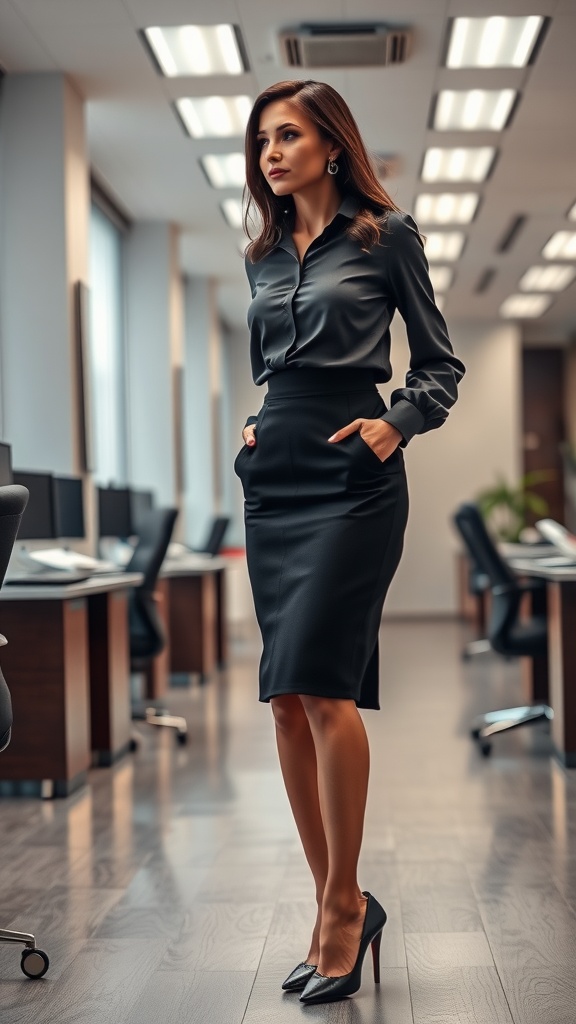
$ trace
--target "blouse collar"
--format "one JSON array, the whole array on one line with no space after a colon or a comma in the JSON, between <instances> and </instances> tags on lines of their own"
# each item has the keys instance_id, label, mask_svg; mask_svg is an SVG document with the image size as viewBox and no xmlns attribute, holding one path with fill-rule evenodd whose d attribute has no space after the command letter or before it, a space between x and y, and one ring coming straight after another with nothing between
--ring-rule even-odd
<instances>
[{"instance_id":1,"label":"blouse collar","mask_svg":"<svg viewBox=\"0 0 576 1024\"><path fill-rule=\"evenodd\" d=\"M339 207L333 219L330 223L331 224L335 221L337 217L342 216L350 220L352 220L360 208L360 202L355 196L348 194L343 197ZM282 233L278 245L288 251L297 255L290 228L286 223L282 229Z\"/></svg>"}]
</instances>

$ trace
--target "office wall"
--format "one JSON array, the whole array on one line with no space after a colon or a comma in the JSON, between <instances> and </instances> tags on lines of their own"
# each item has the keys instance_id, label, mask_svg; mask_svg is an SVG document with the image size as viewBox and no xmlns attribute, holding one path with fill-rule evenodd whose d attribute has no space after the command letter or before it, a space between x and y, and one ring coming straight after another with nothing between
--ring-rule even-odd
<instances>
[{"instance_id":1,"label":"office wall","mask_svg":"<svg viewBox=\"0 0 576 1024\"><path fill-rule=\"evenodd\" d=\"M566 353L565 407L566 411L566 430L568 439L575 454L576 454L576 341L574 341L568 347Z\"/></svg>"},{"instance_id":2,"label":"office wall","mask_svg":"<svg viewBox=\"0 0 576 1024\"><path fill-rule=\"evenodd\" d=\"M226 539L227 544L233 546L244 546L243 506L243 494L239 479L233 472L233 462L243 443L241 431L249 415L258 413L266 392L266 386L257 387L252 380L249 358L249 340L247 331L235 329L223 331L223 407L227 410L223 441L223 460L226 470L224 477L224 491L223 506L233 518Z\"/></svg>"},{"instance_id":3,"label":"office wall","mask_svg":"<svg viewBox=\"0 0 576 1024\"><path fill-rule=\"evenodd\" d=\"M413 439L405 451L411 506L403 559L392 585L386 608L388 615L449 614L456 609L454 555L458 545L449 519L459 501L474 498L479 489L491 484L499 473L516 480L521 472L520 335L516 327L504 324L491 327L450 323L450 332L456 351L468 369L460 387L460 399L441 428ZM407 363L407 349L402 321L395 319L393 333L394 380L382 393L389 391L396 381L401 382Z\"/></svg>"},{"instance_id":4,"label":"office wall","mask_svg":"<svg viewBox=\"0 0 576 1024\"><path fill-rule=\"evenodd\" d=\"M513 479L519 474L520 438L520 339L518 330L511 325L479 326L451 324L450 329L456 349L468 368L461 386L461 399L442 428L417 437L408 446L405 453L409 482L411 508L403 559L390 591L386 607L387 615L452 614L456 607L454 560L457 542L449 521L454 508L462 500L472 498L479 489L492 483L498 471ZM248 338L244 330L225 333L224 339L230 408L230 430L227 437L228 501L234 517L229 543L243 543L242 494L240 483L231 470L234 456L242 444L240 432L247 416L259 410L266 388L256 388L252 382L248 359ZM403 323L398 317L393 324L392 356L395 373L393 381L380 389L386 401L393 387L402 384L408 361L408 351Z\"/></svg>"},{"instance_id":5,"label":"office wall","mask_svg":"<svg viewBox=\"0 0 576 1024\"><path fill-rule=\"evenodd\" d=\"M225 449L224 433L225 405L222 399L221 330L217 312L215 284L207 278L189 278L184 283L184 444L185 491L184 498L184 539L189 545L198 546L204 542L212 517L223 510L223 481L226 473L222 454Z\"/></svg>"}]
</instances>

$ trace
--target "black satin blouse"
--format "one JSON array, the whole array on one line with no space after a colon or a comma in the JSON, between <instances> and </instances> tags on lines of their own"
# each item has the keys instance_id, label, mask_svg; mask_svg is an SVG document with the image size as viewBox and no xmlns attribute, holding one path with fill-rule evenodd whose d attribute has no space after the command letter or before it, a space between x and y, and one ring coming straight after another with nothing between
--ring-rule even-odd
<instances>
[{"instance_id":1,"label":"black satin blouse","mask_svg":"<svg viewBox=\"0 0 576 1024\"><path fill-rule=\"evenodd\" d=\"M362 251L360 242L347 236L345 228L361 206L356 198L345 195L335 216L307 250L301 263L289 227L284 228L280 241L269 254L254 264L244 260L252 295L247 317L250 330L250 353L253 381L260 386L273 374L289 368L311 367L372 369L375 382L388 382L393 374L390 363L390 324L397 308L405 321L411 357L404 387L392 392L389 409L381 418L401 431L404 446L414 435L441 426L457 397L457 385L466 369L454 354L444 319L436 306L422 241L411 215L391 212L382 226L379 243L368 252ZM257 419L251 415L246 425Z\"/></svg>"}]
</instances>

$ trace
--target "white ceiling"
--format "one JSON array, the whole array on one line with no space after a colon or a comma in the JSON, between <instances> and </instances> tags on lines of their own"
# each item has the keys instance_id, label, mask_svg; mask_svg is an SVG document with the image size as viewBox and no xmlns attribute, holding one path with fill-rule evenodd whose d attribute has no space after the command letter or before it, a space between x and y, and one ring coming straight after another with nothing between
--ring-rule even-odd
<instances>
[{"instance_id":1,"label":"white ceiling","mask_svg":"<svg viewBox=\"0 0 576 1024\"><path fill-rule=\"evenodd\" d=\"M185 273L216 277L222 317L231 325L244 325L248 292L235 232L227 226L219 210L220 199L237 191L211 189L197 163L200 154L241 148L243 140L190 140L184 133L169 103L178 96L247 93L253 97L270 83L291 77L321 78L340 90L350 105L371 150L398 155L398 172L386 184L397 203L410 211L422 186L418 179L424 150L430 145L462 143L462 134L433 132L428 128L431 100L440 87L515 87L522 93L510 127L501 133L465 133L465 144L497 144L500 153L490 180L479 187L483 199L473 224L466 228L467 241L443 310L449 320L495 320L502 301L514 291L527 266L541 262L541 249L554 231L571 227L565 215L576 200L576 137L574 107L576 96L576 0L387 0L255 0L0 0L0 62L8 72L65 71L87 100L89 146L94 171L132 218L173 220L182 228L181 261ZM282 64L276 36L280 28L308 21L384 21L411 26L414 32L413 52L404 66L382 69L295 72ZM440 66L449 18L454 15L541 14L553 19L534 66L523 70L450 71ZM243 76L167 79L157 74L138 36L138 29L154 24L213 23L232 22L241 26L252 70ZM576 331L576 284L558 296L537 324L540 333L568 337ZM527 222L508 254L499 254L495 248L514 217L525 214ZM488 290L480 295L473 290L487 267L497 272Z\"/></svg>"}]
</instances>

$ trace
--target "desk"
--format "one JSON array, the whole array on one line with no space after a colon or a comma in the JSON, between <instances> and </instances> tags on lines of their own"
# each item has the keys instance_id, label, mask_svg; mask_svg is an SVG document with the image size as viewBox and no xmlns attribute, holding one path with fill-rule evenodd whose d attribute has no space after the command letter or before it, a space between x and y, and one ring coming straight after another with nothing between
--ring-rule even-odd
<instances>
[{"instance_id":1,"label":"desk","mask_svg":"<svg viewBox=\"0 0 576 1024\"><path fill-rule=\"evenodd\" d=\"M212 558L192 554L173 560L166 560L161 568L160 579L168 581L169 589L167 602L170 639L170 672L175 673L199 673L203 679L212 673L216 667L224 665L228 658L227 638L225 572L227 565L226 559L219 557Z\"/></svg>"},{"instance_id":2,"label":"desk","mask_svg":"<svg viewBox=\"0 0 576 1024\"><path fill-rule=\"evenodd\" d=\"M511 566L520 574L545 580L547 584L547 608L549 636L549 703L555 713L550 727L557 757L568 767L576 767L576 567L542 567L536 564L533 559L515 558L510 560Z\"/></svg>"},{"instance_id":3,"label":"desk","mask_svg":"<svg viewBox=\"0 0 576 1024\"><path fill-rule=\"evenodd\" d=\"M128 749L130 733L130 687L127 603L129 589L143 581L139 573L121 573L107 576L95 576L76 584L7 586L0 593L0 622L9 642L2 650L2 667L12 694L14 724L11 743L2 756L0 792L15 792L53 796L66 796L84 783L91 763L108 764Z\"/></svg>"}]
</instances>

